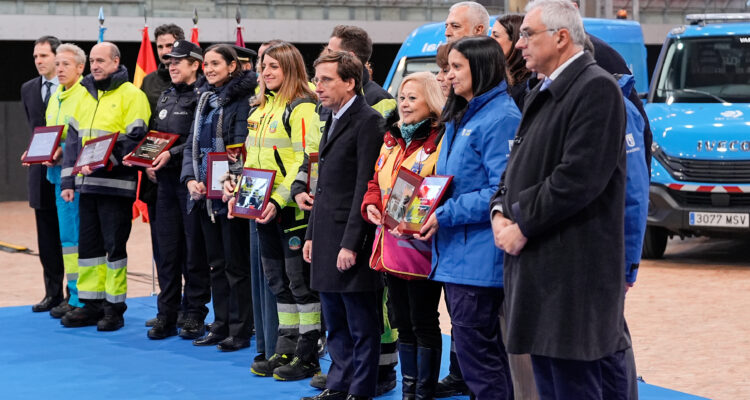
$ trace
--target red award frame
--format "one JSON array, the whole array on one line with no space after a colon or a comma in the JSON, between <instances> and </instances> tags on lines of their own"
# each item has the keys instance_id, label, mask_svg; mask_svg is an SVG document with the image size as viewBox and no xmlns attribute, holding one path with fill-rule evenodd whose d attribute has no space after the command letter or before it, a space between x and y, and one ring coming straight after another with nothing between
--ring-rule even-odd
<instances>
[{"instance_id":1,"label":"red award frame","mask_svg":"<svg viewBox=\"0 0 750 400\"><path fill-rule=\"evenodd\" d=\"M48 126L35 128L25 154L21 161L28 164L50 162L54 160L54 155L60 144L62 134L64 129L64 125L57 125L55 126Z\"/></svg>"},{"instance_id":2,"label":"red award frame","mask_svg":"<svg viewBox=\"0 0 750 400\"><path fill-rule=\"evenodd\" d=\"M223 184L220 179L225 173L229 171L229 164L228 157L226 152L210 152L207 156L207 180L206 185L207 193L206 197L209 199L221 199L223 195Z\"/></svg>"},{"instance_id":3,"label":"red award frame","mask_svg":"<svg viewBox=\"0 0 750 400\"><path fill-rule=\"evenodd\" d=\"M149 168L153 166L153 162L162 152L166 151L173 145L180 135L155 131L150 131L138 144L131 153L122 158L132 165Z\"/></svg>"},{"instance_id":4,"label":"red award frame","mask_svg":"<svg viewBox=\"0 0 750 400\"><path fill-rule=\"evenodd\" d=\"M106 166L109 160L109 158L118 138L119 132L103 136L87 141L80 151L77 159L72 171L72 175L79 173L84 166L88 166L93 170Z\"/></svg>"},{"instance_id":5,"label":"red award frame","mask_svg":"<svg viewBox=\"0 0 750 400\"><path fill-rule=\"evenodd\" d=\"M236 201L232 211L232 216L250 219L255 219L261 217L262 213L269 201L273 187L276 171L250 168L244 168L238 182L238 188L235 197Z\"/></svg>"},{"instance_id":6,"label":"red award frame","mask_svg":"<svg viewBox=\"0 0 750 400\"><path fill-rule=\"evenodd\" d=\"M423 178L405 214L401 229L402 233L409 235L419 233L427 220L434 212L440 203L454 176L447 176L435 175Z\"/></svg>"},{"instance_id":7,"label":"red award frame","mask_svg":"<svg viewBox=\"0 0 750 400\"><path fill-rule=\"evenodd\" d=\"M390 194L387 200L384 211L384 225L386 229L391 230L398 226L403 234L411 235L419 232L424 224L440 203L447 189L452 181L452 176L435 175L426 177L422 177L408 169L401 167L399 171Z\"/></svg>"},{"instance_id":8,"label":"red award frame","mask_svg":"<svg viewBox=\"0 0 750 400\"><path fill-rule=\"evenodd\" d=\"M313 198L315 197L315 192L317 188L317 184L319 176L319 153L315 152L308 155L308 167L307 190L308 194Z\"/></svg>"}]
</instances>

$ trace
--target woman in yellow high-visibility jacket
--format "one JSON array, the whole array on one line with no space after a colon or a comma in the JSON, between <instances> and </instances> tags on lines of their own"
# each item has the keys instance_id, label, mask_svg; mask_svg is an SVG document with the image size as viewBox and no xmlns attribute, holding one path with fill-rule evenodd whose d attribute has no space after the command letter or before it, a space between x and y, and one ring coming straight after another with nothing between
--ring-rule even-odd
<instances>
[{"instance_id":1,"label":"woman in yellow high-visibility jacket","mask_svg":"<svg viewBox=\"0 0 750 400\"><path fill-rule=\"evenodd\" d=\"M321 313L319 295L309 287L310 266L302 260L301 249L308 219L291 197L290 188L303 161L306 135L319 129L319 117L315 110L317 98L309 86L303 59L299 51L291 43L281 42L266 49L260 61L261 69L260 91L256 98L248 120L248 136L246 142L247 156L244 167L249 168L275 170L276 174L270 199L257 223L263 269L268 285L276 296L279 327L275 353L267 360L263 359L253 363L250 371L259 376L272 376L279 380L301 380L312 376L320 371L317 354L317 343L321 333ZM230 209L235 204L232 199Z\"/></svg>"}]
</instances>

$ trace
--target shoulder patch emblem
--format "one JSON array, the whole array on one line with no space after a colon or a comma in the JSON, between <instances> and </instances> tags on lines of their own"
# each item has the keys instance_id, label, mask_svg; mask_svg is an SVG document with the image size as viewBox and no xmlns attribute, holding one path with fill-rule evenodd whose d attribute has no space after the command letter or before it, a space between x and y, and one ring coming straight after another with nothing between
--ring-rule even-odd
<instances>
[{"instance_id":1,"label":"shoulder patch emblem","mask_svg":"<svg viewBox=\"0 0 750 400\"><path fill-rule=\"evenodd\" d=\"M168 113L169 112L165 109L162 109L159 113L159 118L162 120L166 118Z\"/></svg>"}]
</instances>

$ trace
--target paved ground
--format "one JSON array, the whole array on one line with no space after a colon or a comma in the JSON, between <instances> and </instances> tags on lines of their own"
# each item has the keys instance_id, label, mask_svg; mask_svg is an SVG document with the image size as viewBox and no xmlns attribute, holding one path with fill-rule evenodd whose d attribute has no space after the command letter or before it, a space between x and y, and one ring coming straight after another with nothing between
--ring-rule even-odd
<instances>
[{"instance_id":1,"label":"paved ground","mask_svg":"<svg viewBox=\"0 0 750 400\"><path fill-rule=\"evenodd\" d=\"M715 399L750 399L750 291L750 239L714 240L701 239L671 240L664 260L643 262L636 286L627 294L626 313L633 338L639 373L648 383ZM0 306L33 304L43 296L41 269L36 255L0 253L0 273L5 284L0 285ZM129 245L129 296L148 296L152 292L151 279L150 244L147 226L139 221L134 224ZM0 204L0 240L37 249L33 213L24 202L5 202ZM444 332L448 327L447 314L442 311Z\"/></svg>"}]
</instances>

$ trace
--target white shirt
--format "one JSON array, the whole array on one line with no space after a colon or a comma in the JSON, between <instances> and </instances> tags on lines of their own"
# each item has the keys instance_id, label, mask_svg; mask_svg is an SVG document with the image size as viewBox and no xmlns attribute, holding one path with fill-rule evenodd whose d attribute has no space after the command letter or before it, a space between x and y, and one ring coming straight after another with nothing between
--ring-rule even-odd
<instances>
[{"instance_id":1,"label":"white shirt","mask_svg":"<svg viewBox=\"0 0 750 400\"><path fill-rule=\"evenodd\" d=\"M331 135L338 120L348 109L353 103L357 96L356 97L356 93L348 102L343 105L339 111L332 115L332 121L328 131L328 138Z\"/></svg>"},{"instance_id":2,"label":"white shirt","mask_svg":"<svg viewBox=\"0 0 750 400\"><path fill-rule=\"evenodd\" d=\"M54 76L53 79L48 80L44 76L40 77L42 78L41 91L40 90L42 101L45 97L47 93L46 90L45 82L51 82L52 84L50 87L50 99L52 94L56 91L58 86L59 86L59 81L57 76Z\"/></svg>"},{"instance_id":3,"label":"white shirt","mask_svg":"<svg viewBox=\"0 0 750 400\"><path fill-rule=\"evenodd\" d=\"M581 50L566 61L562 64L550 74L548 78L552 81L554 81L564 70L566 68L574 61L578 58L582 56L584 52L585 51Z\"/></svg>"}]
</instances>

